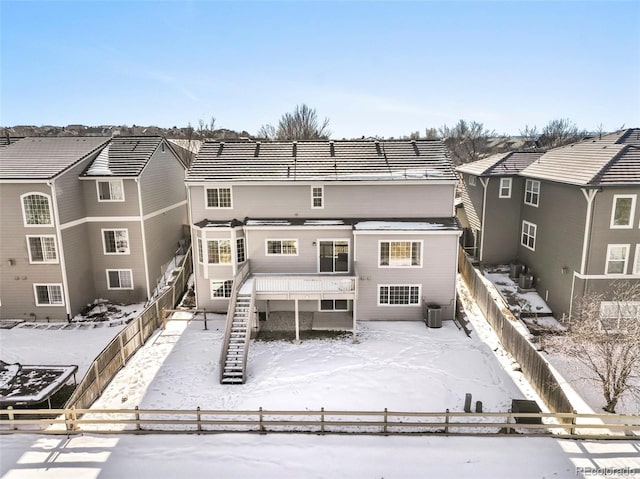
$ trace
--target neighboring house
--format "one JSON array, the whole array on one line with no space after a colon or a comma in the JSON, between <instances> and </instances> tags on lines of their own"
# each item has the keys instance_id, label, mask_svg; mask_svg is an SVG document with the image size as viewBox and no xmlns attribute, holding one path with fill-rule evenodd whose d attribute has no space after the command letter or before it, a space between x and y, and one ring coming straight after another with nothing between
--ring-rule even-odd
<instances>
[{"instance_id":1,"label":"neighboring house","mask_svg":"<svg viewBox=\"0 0 640 479\"><path fill-rule=\"evenodd\" d=\"M580 298L592 293L610 293L613 280L640 283L640 129L627 129L616 133L551 150L545 153L513 154L504 158L499 155L458 167L463 179L464 207L475 242L466 248L485 264L517 262L525 264L534 276L534 286L558 317L569 316Z\"/></svg>"},{"instance_id":2,"label":"neighboring house","mask_svg":"<svg viewBox=\"0 0 640 479\"><path fill-rule=\"evenodd\" d=\"M165 264L172 259L184 234L183 227L187 222L186 191L184 185L185 168L166 141L160 137L127 137L107 138L95 137L55 138L27 138L0 150L0 318L68 320L98 297L121 303L143 302L150 297Z\"/></svg>"}]
</instances>

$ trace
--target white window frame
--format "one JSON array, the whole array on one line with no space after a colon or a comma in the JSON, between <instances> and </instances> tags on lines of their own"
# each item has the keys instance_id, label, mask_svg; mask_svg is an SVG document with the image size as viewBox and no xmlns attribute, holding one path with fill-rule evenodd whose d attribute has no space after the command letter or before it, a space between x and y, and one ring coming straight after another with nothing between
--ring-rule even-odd
<instances>
[{"instance_id":1,"label":"white window frame","mask_svg":"<svg viewBox=\"0 0 640 479\"><path fill-rule=\"evenodd\" d=\"M524 203L530 206L537 207L539 206L540 193L541 189L541 182L538 180L526 179L525 185L524 198ZM530 201L527 201L527 195L531 195ZM537 185L537 191L533 191L535 190L535 185Z\"/></svg>"},{"instance_id":2,"label":"white window frame","mask_svg":"<svg viewBox=\"0 0 640 479\"><path fill-rule=\"evenodd\" d=\"M125 193L123 181L122 179L97 179L96 182L96 186L98 202L125 202ZM100 183L109 183L109 199L101 199ZM121 193L121 198L114 198L113 189L112 184L119 184L120 189Z\"/></svg>"},{"instance_id":3,"label":"white window frame","mask_svg":"<svg viewBox=\"0 0 640 479\"><path fill-rule=\"evenodd\" d=\"M22 207L23 222L25 227L50 227L54 226L54 221L51 196L44 193L35 191L36 192L29 192L21 195L20 197L21 209ZM50 222L48 223L37 224L28 222L27 213L24 202L26 198L31 196L40 196L46 198L49 214L49 218Z\"/></svg>"},{"instance_id":4,"label":"white window frame","mask_svg":"<svg viewBox=\"0 0 640 479\"><path fill-rule=\"evenodd\" d=\"M220 186L216 187L204 187L204 199L205 209L220 210L228 210L233 209L233 190L231 186ZM208 197L208 192L211 190L218 190L218 204L220 204L220 190L229 190L229 206L209 206Z\"/></svg>"},{"instance_id":5,"label":"white window frame","mask_svg":"<svg viewBox=\"0 0 640 479\"><path fill-rule=\"evenodd\" d=\"M499 198L511 198L512 190L512 178L501 178L500 181ZM506 188L507 192L503 194L503 192Z\"/></svg>"},{"instance_id":6,"label":"white window frame","mask_svg":"<svg viewBox=\"0 0 640 479\"><path fill-rule=\"evenodd\" d=\"M421 305L421 296L422 284L377 284L377 306L402 307L415 307ZM381 302L381 288L385 288L398 287L409 287L408 296L410 301L411 297L411 288L418 288L417 297L417 302L415 303L400 304L384 303ZM390 289L389 291L389 301L390 299Z\"/></svg>"},{"instance_id":7,"label":"white window frame","mask_svg":"<svg viewBox=\"0 0 640 479\"><path fill-rule=\"evenodd\" d=\"M637 244L635 250L635 260L634 264L633 273L635 275L640 275L640 244Z\"/></svg>"},{"instance_id":8,"label":"white window frame","mask_svg":"<svg viewBox=\"0 0 640 479\"><path fill-rule=\"evenodd\" d=\"M612 205L611 217L610 226L611 229L630 229L634 227L634 222L636 203L636 195L632 194L626 194L622 195L614 195ZM629 220L628 224L620 225L614 224L615 218L616 205L618 199L628 199L629 197L632 200L631 204Z\"/></svg>"},{"instance_id":9,"label":"white window frame","mask_svg":"<svg viewBox=\"0 0 640 479\"><path fill-rule=\"evenodd\" d=\"M197 238L197 247L198 261L200 264L204 264L203 242L202 238Z\"/></svg>"},{"instance_id":10,"label":"white window frame","mask_svg":"<svg viewBox=\"0 0 640 479\"><path fill-rule=\"evenodd\" d=\"M299 244L298 239L288 238L272 238L268 239L265 239L265 256L299 256ZM295 253L269 253L269 242L280 242L281 244L280 251L282 251L282 243L286 241L294 242Z\"/></svg>"},{"instance_id":11,"label":"white window frame","mask_svg":"<svg viewBox=\"0 0 640 479\"><path fill-rule=\"evenodd\" d=\"M626 275L628 265L630 249L630 244L607 244L607 253L605 267L605 275L614 276ZM621 248L625 251L625 255L623 269L622 273L615 272L609 273L609 265L611 261L611 253L614 248ZM622 260L612 260L618 263Z\"/></svg>"},{"instance_id":12,"label":"white window frame","mask_svg":"<svg viewBox=\"0 0 640 479\"><path fill-rule=\"evenodd\" d=\"M324 209L324 186L317 186L312 185L310 189L311 193L311 208L314 209ZM320 199L320 205L318 206L315 205L315 201L316 197ZM317 196L315 194L315 190L319 190L321 195Z\"/></svg>"},{"instance_id":13,"label":"white window frame","mask_svg":"<svg viewBox=\"0 0 640 479\"><path fill-rule=\"evenodd\" d=\"M27 235L26 237L30 264L59 264L59 259L58 251L55 235ZM41 260L34 259L32 250L31 245L31 239L36 238L40 239L41 247L43 254L43 259ZM42 242L43 237L49 239L53 241L53 248L55 252L55 259L47 259L46 257L44 245L43 246Z\"/></svg>"},{"instance_id":14,"label":"white window frame","mask_svg":"<svg viewBox=\"0 0 640 479\"><path fill-rule=\"evenodd\" d=\"M103 251L104 255L130 255L130 242L127 228L102 228L101 232L103 244ZM115 232L124 232L126 236L126 250L122 251L118 251L117 242L115 238ZM116 252L107 252L107 243L105 235L106 232L114 232L114 240L116 248Z\"/></svg>"},{"instance_id":15,"label":"white window frame","mask_svg":"<svg viewBox=\"0 0 640 479\"><path fill-rule=\"evenodd\" d=\"M344 312L349 311L349 300L347 299L328 299L324 298L326 299L319 299L318 302L318 311L323 312ZM322 301L332 301L333 303L333 308L331 309L322 309ZM346 309L336 308L336 301L345 301L346 303Z\"/></svg>"},{"instance_id":16,"label":"white window frame","mask_svg":"<svg viewBox=\"0 0 640 479\"><path fill-rule=\"evenodd\" d=\"M210 265L229 265L233 263L233 251L230 238L207 238L206 245L206 259L207 259L206 263ZM220 246L220 242L228 242L229 246L229 261L224 261L214 262L210 261L209 248L209 244L213 242L217 242L218 256L220 260L222 257Z\"/></svg>"},{"instance_id":17,"label":"white window frame","mask_svg":"<svg viewBox=\"0 0 640 479\"><path fill-rule=\"evenodd\" d=\"M351 272L351 261L352 255L351 242L349 238L319 238L314 241L317 246L317 270L319 274L343 274ZM321 265L320 264L321 242L329 242L333 243L334 253L335 256L335 246L336 242L346 242L348 251L347 264L347 271L335 271L335 258L333 263L334 271L330 272L328 271L320 272Z\"/></svg>"},{"instance_id":18,"label":"white window frame","mask_svg":"<svg viewBox=\"0 0 640 479\"><path fill-rule=\"evenodd\" d=\"M64 298L64 294L62 284L56 283L33 283L34 297L36 306L65 306ZM52 288L59 288L59 293L60 301L53 303L40 303L38 300L37 287L47 287L47 292L50 300L51 296L50 292Z\"/></svg>"},{"instance_id":19,"label":"white window frame","mask_svg":"<svg viewBox=\"0 0 640 479\"><path fill-rule=\"evenodd\" d=\"M235 252L236 258L235 257L236 261L237 264L241 264L245 262L246 260L246 242L244 237L237 237L236 240L236 248ZM240 252L242 252L243 259L240 262Z\"/></svg>"},{"instance_id":20,"label":"white window frame","mask_svg":"<svg viewBox=\"0 0 640 479\"><path fill-rule=\"evenodd\" d=\"M468 182L470 186L476 186L477 184L477 177L474 175L468 175Z\"/></svg>"},{"instance_id":21,"label":"white window frame","mask_svg":"<svg viewBox=\"0 0 640 479\"><path fill-rule=\"evenodd\" d=\"M107 289L110 290L134 290L134 285L132 269L106 269ZM118 280L121 285L122 283L121 273L129 273L130 287L123 287L121 286L117 287L113 287L110 283L109 273L116 272L118 273Z\"/></svg>"},{"instance_id":22,"label":"white window frame","mask_svg":"<svg viewBox=\"0 0 640 479\"><path fill-rule=\"evenodd\" d=\"M423 268L423 240L378 240L378 268ZM397 264L392 264L391 251L392 246L390 245L393 243L411 243L411 251L412 255L408 262L413 263L413 244L418 242L419 246L419 265L415 265L411 264L407 265ZM382 252L382 243L389 243L389 265L381 265L382 260L381 256Z\"/></svg>"},{"instance_id":23,"label":"white window frame","mask_svg":"<svg viewBox=\"0 0 640 479\"><path fill-rule=\"evenodd\" d=\"M535 250L537 235L537 225L533 223L523 220L522 224L521 233L521 245L532 251L536 251ZM526 242L524 241L525 231L526 227L526 233L527 237L533 239L533 246L531 246ZM533 234L531 234L531 227L533 227Z\"/></svg>"},{"instance_id":24,"label":"white window frame","mask_svg":"<svg viewBox=\"0 0 640 479\"><path fill-rule=\"evenodd\" d=\"M610 331L616 331L621 332L627 329L620 327L633 323L638 314L640 314L640 301L601 301L599 318L602 329L606 328L606 324L615 323L613 328L609 328Z\"/></svg>"},{"instance_id":25,"label":"white window frame","mask_svg":"<svg viewBox=\"0 0 640 479\"><path fill-rule=\"evenodd\" d=\"M233 279L211 279L209 283L210 289L210 300L221 300L228 299L231 297L233 286ZM214 296L214 285L219 285L217 288L222 287L224 293L224 287L227 282L229 282L229 287L228 291L229 295L219 296Z\"/></svg>"}]
</instances>

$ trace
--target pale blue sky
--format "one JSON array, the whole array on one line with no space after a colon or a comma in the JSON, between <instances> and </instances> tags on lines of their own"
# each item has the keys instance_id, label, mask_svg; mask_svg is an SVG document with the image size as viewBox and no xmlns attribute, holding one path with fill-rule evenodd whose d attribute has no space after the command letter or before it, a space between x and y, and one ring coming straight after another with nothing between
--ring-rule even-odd
<instances>
[{"instance_id":1,"label":"pale blue sky","mask_svg":"<svg viewBox=\"0 0 640 479\"><path fill-rule=\"evenodd\" d=\"M464 119L479 121L500 133L516 134L526 125L544 126L552 118L570 118L582 128L592 130L602 124L606 130L640 125L640 1L472 2L313 2L121 1L45 2L0 0L1 44L0 125L135 124L172 127L216 116L217 126L254 133L264 123L276 124L282 114L305 102L329 119L333 138L369 136L400 136Z\"/></svg>"}]
</instances>

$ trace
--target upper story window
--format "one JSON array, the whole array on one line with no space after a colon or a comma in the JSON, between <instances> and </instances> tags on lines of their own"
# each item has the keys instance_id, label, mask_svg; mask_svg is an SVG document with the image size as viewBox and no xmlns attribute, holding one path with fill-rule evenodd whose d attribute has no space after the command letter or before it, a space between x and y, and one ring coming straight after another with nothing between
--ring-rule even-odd
<instances>
[{"instance_id":1,"label":"upper story window","mask_svg":"<svg viewBox=\"0 0 640 479\"><path fill-rule=\"evenodd\" d=\"M123 184L122 180L98 180L97 182L98 202L122 202L125 200L124 195L124 191Z\"/></svg>"},{"instance_id":2,"label":"upper story window","mask_svg":"<svg viewBox=\"0 0 640 479\"><path fill-rule=\"evenodd\" d=\"M501 178L500 183L499 198L511 198L512 182L512 178Z\"/></svg>"},{"instance_id":3,"label":"upper story window","mask_svg":"<svg viewBox=\"0 0 640 479\"><path fill-rule=\"evenodd\" d=\"M535 224L525 221L523 221L522 225L521 244L529 249L535 251L535 247L537 228Z\"/></svg>"},{"instance_id":4,"label":"upper story window","mask_svg":"<svg viewBox=\"0 0 640 479\"><path fill-rule=\"evenodd\" d=\"M203 255L202 240L201 238L197 238L197 243L198 261L199 263L203 263L204 262Z\"/></svg>"},{"instance_id":5,"label":"upper story window","mask_svg":"<svg viewBox=\"0 0 640 479\"><path fill-rule=\"evenodd\" d=\"M378 285L378 305L402 306L419 305L420 297L420 285Z\"/></svg>"},{"instance_id":6,"label":"upper story window","mask_svg":"<svg viewBox=\"0 0 640 479\"><path fill-rule=\"evenodd\" d=\"M614 195L612 209L610 227L620 229L633 227L636 199L636 195Z\"/></svg>"},{"instance_id":7,"label":"upper story window","mask_svg":"<svg viewBox=\"0 0 640 479\"><path fill-rule=\"evenodd\" d=\"M324 187L320 186L315 186L311 188L311 203L312 208L317 209L324 208Z\"/></svg>"},{"instance_id":8,"label":"upper story window","mask_svg":"<svg viewBox=\"0 0 640 479\"><path fill-rule=\"evenodd\" d=\"M298 254L298 242L294 239L290 239L284 240L278 239L280 240L266 240L266 255L292 255L294 256Z\"/></svg>"},{"instance_id":9,"label":"upper story window","mask_svg":"<svg viewBox=\"0 0 640 479\"><path fill-rule=\"evenodd\" d=\"M232 197L231 188L205 188L206 200L206 208L232 208Z\"/></svg>"},{"instance_id":10,"label":"upper story window","mask_svg":"<svg viewBox=\"0 0 640 479\"><path fill-rule=\"evenodd\" d=\"M231 244L230 240L207 240L208 264L231 264Z\"/></svg>"},{"instance_id":11,"label":"upper story window","mask_svg":"<svg viewBox=\"0 0 640 479\"><path fill-rule=\"evenodd\" d=\"M29 255L29 259L31 263L58 263L57 251L56 247L55 236L51 235L47 235L43 236L27 236Z\"/></svg>"},{"instance_id":12,"label":"upper story window","mask_svg":"<svg viewBox=\"0 0 640 479\"><path fill-rule=\"evenodd\" d=\"M614 244L612 245L608 245L607 250L607 257L605 269L605 274L626 274L630 245L626 244L622 244L618 245Z\"/></svg>"},{"instance_id":13,"label":"upper story window","mask_svg":"<svg viewBox=\"0 0 640 479\"><path fill-rule=\"evenodd\" d=\"M470 186L476 186L477 182L477 180L476 176L472 175L469 175L468 178L468 182Z\"/></svg>"},{"instance_id":14,"label":"upper story window","mask_svg":"<svg viewBox=\"0 0 640 479\"><path fill-rule=\"evenodd\" d=\"M525 204L537 207L539 205L540 185L540 181L528 179L526 180L525 189L524 202Z\"/></svg>"},{"instance_id":15,"label":"upper story window","mask_svg":"<svg viewBox=\"0 0 640 479\"><path fill-rule=\"evenodd\" d=\"M421 257L422 241L381 241L379 244L379 266L384 267L418 267L422 266Z\"/></svg>"},{"instance_id":16,"label":"upper story window","mask_svg":"<svg viewBox=\"0 0 640 479\"><path fill-rule=\"evenodd\" d=\"M236 241L236 257L237 263L242 263L246 260L245 249L245 239L243 238L237 238Z\"/></svg>"},{"instance_id":17,"label":"upper story window","mask_svg":"<svg viewBox=\"0 0 640 479\"><path fill-rule=\"evenodd\" d=\"M62 286L59 284L34 284L34 292L37 306L64 306L64 302L62 290Z\"/></svg>"},{"instance_id":18,"label":"upper story window","mask_svg":"<svg viewBox=\"0 0 640 479\"><path fill-rule=\"evenodd\" d=\"M130 252L129 248L128 231L127 229L102 229L103 239L104 254L129 254Z\"/></svg>"},{"instance_id":19,"label":"upper story window","mask_svg":"<svg viewBox=\"0 0 640 479\"><path fill-rule=\"evenodd\" d=\"M53 218L51 210L50 196L39 193L27 193L21 197L22 201L23 217L25 226L53 226Z\"/></svg>"}]
</instances>

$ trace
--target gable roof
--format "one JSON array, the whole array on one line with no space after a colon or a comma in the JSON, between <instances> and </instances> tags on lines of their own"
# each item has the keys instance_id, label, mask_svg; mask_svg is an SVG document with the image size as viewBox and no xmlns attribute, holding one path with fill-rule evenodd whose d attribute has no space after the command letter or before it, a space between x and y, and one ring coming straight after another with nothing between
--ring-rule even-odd
<instances>
[{"instance_id":1,"label":"gable roof","mask_svg":"<svg viewBox=\"0 0 640 479\"><path fill-rule=\"evenodd\" d=\"M95 152L109 140L103 137L29 137L0 149L0 179L13 180L24 180L51 179L58 175L78 162Z\"/></svg>"},{"instance_id":2,"label":"gable roof","mask_svg":"<svg viewBox=\"0 0 640 479\"><path fill-rule=\"evenodd\" d=\"M456 168L457 171L477 176L513 176L519 174L521 171L543 155L543 152L509 152L496 154L486 158L469 163L464 164Z\"/></svg>"},{"instance_id":3,"label":"gable roof","mask_svg":"<svg viewBox=\"0 0 640 479\"><path fill-rule=\"evenodd\" d=\"M187 174L187 181L312 181L372 181L397 180L456 179L452 164L447 155L443 142L439 140L389 141L351 140L326 141L305 141L261 142L251 141L233 142L205 141Z\"/></svg>"},{"instance_id":4,"label":"gable roof","mask_svg":"<svg viewBox=\"0 0 640 479\"><path fill-rule=\"evenodd\" d=\"M92 163L85 170L81 176L85 177L100 176L133 177L139 176L156 150L164 140L159 136L134 136L130 137L116 137L109 139L109 142Z\"/></svg>"},{"instance_id":5,"label":"gable roof","mask_svg":"<svg viewBox=\"0 0 640 479\"><path fill-rule=\"evenodd\" d=\"M523 176L533 178L583 186L618 185L640 184L640 128L624 130L597 138L593 138L548 151L536 161L522 171Z\"/></svg>"}]
</instances>

